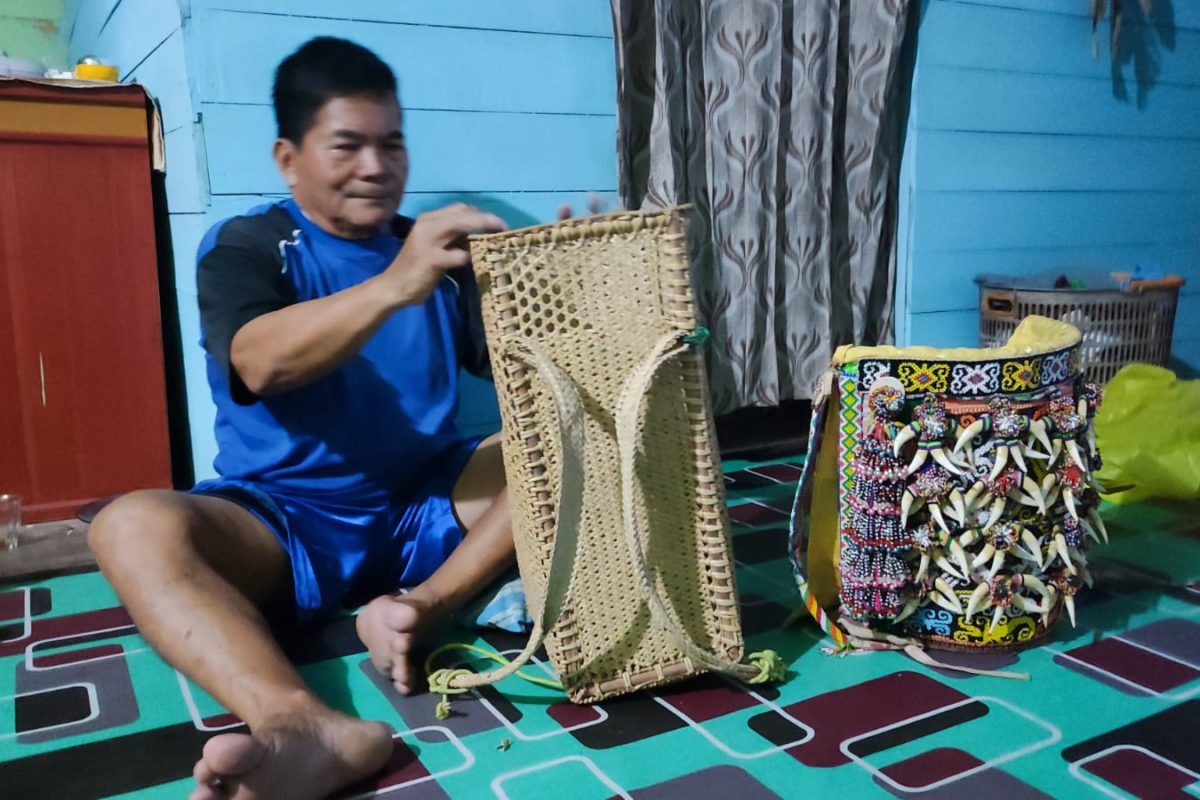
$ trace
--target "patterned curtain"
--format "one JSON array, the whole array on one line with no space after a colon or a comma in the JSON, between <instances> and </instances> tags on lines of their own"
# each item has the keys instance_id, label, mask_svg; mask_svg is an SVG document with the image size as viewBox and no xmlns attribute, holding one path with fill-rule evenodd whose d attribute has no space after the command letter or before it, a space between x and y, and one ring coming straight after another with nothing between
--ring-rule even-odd
<instances>
[{"instance_id":1,"label":"patterned curtain","mask_svg":"<svg viewBox=\"0 0 1200 800\"><path fill-rule=\"evenodd\" d=\"M622 201L629 209L692 203L696 210L689 230L697 301L713 335L708 352L713 401L718 413L808 397L836 347L843 343L876 344L892 339L898 166L900 141L899 87L909 0L612 0L618 65L618 155Z\"/></svg>"}]
</instances>

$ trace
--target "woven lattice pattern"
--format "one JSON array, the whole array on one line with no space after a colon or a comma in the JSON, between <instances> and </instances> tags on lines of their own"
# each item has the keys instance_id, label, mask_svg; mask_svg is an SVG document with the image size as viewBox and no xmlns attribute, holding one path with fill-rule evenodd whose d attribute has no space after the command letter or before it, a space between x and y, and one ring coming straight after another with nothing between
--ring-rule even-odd
<instances>
[{"instance_id":1,"label":"woven lattice pattern","mask_svg":"<svg viewBox=\"0 0 1200 800\"><path fill-rule=\"evenodd\" d=\"M545 597L562 473L555 404L545 379L510 353L521 342L536 342L568 378L582 403L585 419L583 506L578 551L566 605L546 640L546 648L572 700L583 703L701 672L651 620L623 534L620 458L615 432L621 390L631 371L666 334L691 334L696 327L679 211L648 214L622 212L471 239L471 246L478 277L504 427L504 451L518 559L532 608ZM660 368L642 405L635 472L637 536L656 585L671 614L695 643L735 662L741 657L742 644L721 474L712 444L714 440L701 355L691 348Z\"/></svg>"}]
</instances>

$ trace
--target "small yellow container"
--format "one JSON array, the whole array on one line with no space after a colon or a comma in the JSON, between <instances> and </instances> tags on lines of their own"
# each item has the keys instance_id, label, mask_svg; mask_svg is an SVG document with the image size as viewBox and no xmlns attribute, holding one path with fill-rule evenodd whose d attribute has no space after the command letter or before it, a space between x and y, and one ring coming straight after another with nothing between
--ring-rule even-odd
<instances>
[{"instance_id":1,"label":"small yellow container","mask_svg":"<svg viewBox=\"0 0 1200 800\"><path fill-rule=\"evenodd\" d=\"M116 66L97 64L77 64L74 69L74 74L77 79L116 82L119 77L119 71Z\"/></svg>"}]
</instances>

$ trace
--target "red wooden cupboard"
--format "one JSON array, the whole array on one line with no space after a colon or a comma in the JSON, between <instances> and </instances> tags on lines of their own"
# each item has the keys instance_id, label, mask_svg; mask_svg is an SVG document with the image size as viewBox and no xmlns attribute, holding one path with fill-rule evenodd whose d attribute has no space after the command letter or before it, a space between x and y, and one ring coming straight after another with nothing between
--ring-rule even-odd
<instances>
[{"instance_id":1,"label":"red wooden cupboard","mask_svg":"<svg viewBox=\"0 0 1200 800\"><path fill-rule=\"evenodd\" d=\"M23 495L26 521L67 518L89 500L138 488L172 486L151 175L151 143L146 94L137 85L82 89L0 80L0 491Z\"/></svg>"}]
</instances>

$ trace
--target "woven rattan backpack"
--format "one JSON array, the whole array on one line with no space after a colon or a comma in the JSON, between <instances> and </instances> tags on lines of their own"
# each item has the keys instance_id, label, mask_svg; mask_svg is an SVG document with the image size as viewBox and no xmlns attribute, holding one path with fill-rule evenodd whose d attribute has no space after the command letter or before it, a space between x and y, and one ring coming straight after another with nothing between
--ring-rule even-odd
<instances>
[{"instance_id":1,"label":"woven rattan backpack","mask_svg":"<svg viewBox=\"0 0 1200 800\"><path fill-rule=\"evenodd\" d=\"M712 424L684 249L682 211L653 213L623 212L472 238L471 245L503 424L503 447L517 556L535 629L524 652L504 669L485 674L436 672L430 682L436 692L488 684L515 671L542 642L572 702L589 702L717 669L749 681L779 676L778 661L757 659L758 666L740 664L743 645L721 470L714 452Z\"/></svg>"},{"instance_id":2,"label":"woven rattan backpack","mask_svg":"<svg viewBox=\"0 0 1200 800\"><path fill-rule=\"evenodd\" d=\"M1092 474L1101 465L1091 427L1101 392L1081 379L1079 333L1072 325L1034 316L1024 320L1005 347L988 350L876 347L840 347L814 401L809 454L795 499L790 546L797 582L808 610L840 647L901 648L928 663L922 648L1009 650L1029 645L1047 633L1064 608L1074 624L1074 595L1087 580L1087 540L1106 537Z\"/></svg>"}]
</instances>

